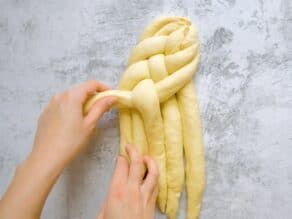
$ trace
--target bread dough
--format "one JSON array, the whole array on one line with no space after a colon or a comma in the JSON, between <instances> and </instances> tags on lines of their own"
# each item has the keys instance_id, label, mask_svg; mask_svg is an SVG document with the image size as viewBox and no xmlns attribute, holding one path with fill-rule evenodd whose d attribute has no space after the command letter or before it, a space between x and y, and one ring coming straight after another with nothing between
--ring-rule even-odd
<instances>
[{"instance_id":1,"label":"bread dough","mask_svg":"<svg viewBox=\"0 0 292 219\"><path fill-rule=\"evenodd\" d=\"M184 175L186 175L187 201L187 219L194 219L199 217L202 197L205 185L205 175L204 154L200 119L195 91L192 81L192 77L197 70L199 59L199 43L196 29L186 17L164 17L156 20L147 27L142 34L138 43L133 49L129 58L128 66L122 77L117 90L112 90L99 93L89 99L84 108L84 113L87 113L94 103L101 98L107 96L116 96L118 100L116 107L119 107L120 129L120 153L126 156L125 145L129 143L135 145L142 154L148 154L157 161L160 173L159 184L159 193L157 201L160 210L167 214L168 218L175 219L179 208L179 200L184 182ZM185 158L185 169L183 158Z\"/></svg>"}]
</instances>

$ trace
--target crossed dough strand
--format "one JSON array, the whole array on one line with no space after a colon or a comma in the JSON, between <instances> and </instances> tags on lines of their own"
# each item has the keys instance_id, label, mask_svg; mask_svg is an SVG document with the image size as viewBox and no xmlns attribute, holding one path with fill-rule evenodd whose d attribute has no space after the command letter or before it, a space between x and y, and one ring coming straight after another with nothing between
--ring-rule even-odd
<instances>
[{"instance_id":1,"label":"crossed dough strand","mask_svg":"<svg viewBox=\"0 0 292 219\"><path fill-rule=\"evenodd\" d=\"M200 119L195 90L191 79L197 70L199 59L199 44L196 30L187 18L171 16L158 19L145 28L138 43L133 49L128 62L128 67L122 76L117 90L111 90L98 93L88 100L84 107L85 115L96 101L106 96L115 96L119 100L116 106L119 110L120 128L120 153L126 156L125 145L130 143L135 145L141 154L148 154L156 160L160 171L159 183L158 206L162 212L166 213L169 219L176 219L179 206L179 200L183 187L185 174L187 193L187 219L194 219L199 217L202 198L205 186L205 171L204 154ZM185 172L184 163L183 156L185 160Z\"/></svg>"}]
</instances>

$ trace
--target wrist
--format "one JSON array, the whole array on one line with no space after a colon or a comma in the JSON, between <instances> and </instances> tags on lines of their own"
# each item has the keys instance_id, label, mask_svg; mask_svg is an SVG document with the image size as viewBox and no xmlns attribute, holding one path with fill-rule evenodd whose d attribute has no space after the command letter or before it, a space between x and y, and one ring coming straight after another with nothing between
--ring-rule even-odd
<instances>
[{"instance_id":1,"label":"wrist","mask_svg":"<svg viewBox=\"0 0 292 219\"><path fill-rule=\"evenodd\" d=\"M67 162L63 159L61 159L57 156L47 153L40 153L37 151L33 150L29 155L25 161L20 165L22 166L26 166L31 169L32 169L36 172L41 173L41 172L45 174L46 176L51 177L56 177L61 174L61 173L66 165Z\"/></svg>"}]
</instances>

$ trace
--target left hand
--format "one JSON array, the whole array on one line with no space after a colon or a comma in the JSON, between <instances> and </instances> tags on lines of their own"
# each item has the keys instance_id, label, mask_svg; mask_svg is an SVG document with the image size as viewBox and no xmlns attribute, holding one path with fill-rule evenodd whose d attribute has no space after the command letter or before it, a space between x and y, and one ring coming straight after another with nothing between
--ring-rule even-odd
<instances>
[{"instance_id":1,"label":"left hand","mask_svg":"<svg viewBox=\"0 0 292 219\"><path fill-rule=\"evenodd\" d=\"M83 113L83 106L87 98L93 93L110 89L105 85L96 81L88 81L88 82L64 92L53 96L51 100L39 118L33 149L31 155L52 162L62 162L64 166L83 150L94 130L98 121L103 114L110 109L116 99L113 97L107 97L100 100L94 105L85 117Z\"/></svg>"},{"instance_id":2,"label":"left hand","mask_svg":"<svg viewBox=\"0 0 292 219\"><path fill-rule=\"evenodd\" d=\"M33 149L29 157L20 164L17 169L14 178L0 202L0 218L14 218L31 219L39 218L46 199L49 193L65 165L73 159L84 148L96 126L97 122L100 118L112 105L116 99L112 97L108 97L100 100L94 105L85 117L83 113L83 107L84 103L89 96L97 91L103 91L109 88L97 81L89 81L79 86L54 96L39 118Z\"/></svg>"}]
</instances>

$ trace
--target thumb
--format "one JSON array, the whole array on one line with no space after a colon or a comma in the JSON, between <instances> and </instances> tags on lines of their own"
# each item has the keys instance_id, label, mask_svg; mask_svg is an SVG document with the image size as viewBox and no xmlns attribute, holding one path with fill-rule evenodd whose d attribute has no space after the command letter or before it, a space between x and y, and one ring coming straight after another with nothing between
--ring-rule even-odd
<instances>
[{"instance_id":1,"label":"thumb","mask_svg":"<svg viewBox=\"0 0 292 219\"><path fill-rule=\"evenodd\" d=\"M85 118L87 124L95 124L100 119L102 115L110 109L117 100L117 98L115 97L104 97L96 102L92 107L88 113Z\"/></svg>"}]
</instances>

